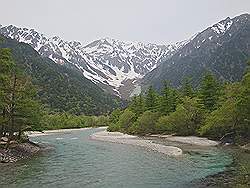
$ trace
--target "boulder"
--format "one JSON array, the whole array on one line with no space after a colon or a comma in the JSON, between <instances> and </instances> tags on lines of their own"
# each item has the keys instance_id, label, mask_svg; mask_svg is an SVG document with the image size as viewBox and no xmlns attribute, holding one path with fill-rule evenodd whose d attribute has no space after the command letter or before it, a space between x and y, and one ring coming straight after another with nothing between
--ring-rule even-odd
<instances>
[{"instance_id":1,"label":"boulder","mask_svg":"<svg viewBox=\"0 0 250 188\"><path fill-rule=\"evenodd\" d=\"M8 138L7 137L3 137L2 136L1 141L8 142Z\"/></svg>"},{"instance_id":2,"label":"boulder","mask_svg":"<svg viewBox=\"0 0 250 188\"><path fill-rule=\"evenodd\" d=\"M0 145L6 145L7 143L8 142L0 141Z\"/></svg>"},{"instance_id":3,"label":"boulder","mask_svg":"<svg viewBox=\"0 0 250 188\"><path fill-rule=\"evenodd\" d=\"M10 141L10 144L18 144L18 142L14 140Z\"/></svg>"}]
</instances>

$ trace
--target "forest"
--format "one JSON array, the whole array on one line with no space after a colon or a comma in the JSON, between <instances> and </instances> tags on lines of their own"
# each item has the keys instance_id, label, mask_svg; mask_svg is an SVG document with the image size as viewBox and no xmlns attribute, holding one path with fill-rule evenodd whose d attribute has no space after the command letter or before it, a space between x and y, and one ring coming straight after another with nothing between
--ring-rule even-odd
<instances>
[{"instance_id":1,"label":"forest","mask_svg":"<svg viewBox=\"0 0 250 188\"><path fill-rule=\"evenodd\" d=\"M40 101L37 93L39 88L32 84L32 79L17 67L12 57L11 50L4 48L0 48L0 137L8 137L7 147L12 140L22 141L25 137L23 133L30 130L37 130L39 131L51 129L76 128L103 126L109 126L108 131L118 131L131 134L143 135L156 134L170 134L186 136L191 135L202 136L218 140L224 137L230 138L233 142L241 143L247 141L250 135L250 128L249 124L250 120L250 62L248 62L248 67L241 81L233 83L223 83L217 80L211 73L207 72L204 76L199 88L193 88L191 84L191 77L184 80L181 88L177 89L173 88L169 82L165 80L163 91L159 94L151 87L144 93L134 97L129 103L127 108L123 109L116 109L109 115L106 114L98 116L72 113L66 111L62 112L57 112L50 109Z\"/></svg>"},{"instance_id":2,"label":"forest","mask_svg":"<svg viewBox=\"0 0 250 188\"><path fill-rule=\"evenodd\" d=\"M6 138L7 142L6 147L8 148L12 142L24 142L28 139L23 132L34 130L40 131L52 129L75 128L105 126L108 124L108 117L104 115L97 116L91 115L85 115L81 114L77 115L66 111L62 112L58 112L50 108L39 100L38 92L39 88L37 86L33 85L31 77L27 76L20 68L18 68L13 58L11 50L6 48L1 48L0 51L0 138Z\"/></svg>"},{"instance_id":3,"label":"forest","mask_svg":"<svg viewBox=\"0 0 250 188\"><path fill-rule=\"evenodd\" d=\"M220 140L226 139L227 142L240 143L249 141L250 136L250 60L247 64L247 69L241 81L233 83L225 83L218 81L209 71L205 74L199 87L194 89L191 84L191 78L188 78L183 81L181 89L174 89L168 81L164 81L164 87L159 95L151 86L145 93L133 98L126 109L117 109L112 112L110 116L110 120L109 131L119 131L130 134L146 135L155 134L168 134L185 136L194 135L207 137L211 139Z\"/></svg>"}]
</instances>

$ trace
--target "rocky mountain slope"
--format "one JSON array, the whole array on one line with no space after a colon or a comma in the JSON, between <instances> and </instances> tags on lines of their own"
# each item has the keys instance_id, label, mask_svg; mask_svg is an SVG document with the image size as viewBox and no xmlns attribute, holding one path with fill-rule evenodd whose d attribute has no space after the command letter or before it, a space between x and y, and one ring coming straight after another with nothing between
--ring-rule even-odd
<instances>
[{"instance_id":1,"label":"rocky mountain slope","mask_svg":"<svg viewBox=\"0 0 250 188\"><path fill-rule=\"evenodd\" d=\"M126 98L141 91L141 86L145 88L152 84L155 88L160 89L164 80L168 80L176 87L180 87L182 81L188 77L192 77L192 82L194 86L198 85L204 72L209 71L222 80L233 81L240 80L245 68L245 61L249 59L250 47L250 43L249 14L243 14L232 19L227 18L199 33L195 35L191 39L171 45L162 45L125 42L108 38L97 40L87 45L83 45L79 42L73 41L66 41L57 36L49 38L33 29L21 28L12 25L6 26L0 26L0 33L5 36L30 45L41 55L49 58L57 64L73 68L77 70L83 76L110 93Z\"/></svg>"},{"instance_id":2,"label":"rocky mountain slope","mask_svg":"<svg viewBox=\"0 0 250 188\"><path fill-rule=\"evenodd\" d=\"M126 92L130 86L131 90L136 81L155 68L162 60L170 57L180 48L184 45L186 41L174 44L175 45L161 45L137 43L128 42L128 43L108 38L97 40L85 46L79 42L73 41L68 42L56 36L49 38L33 29L21 28L11 25L3 27L3 26L0 27L0 33L5 36L30 45L41 55L49 58L58 64L64 65L68 63L75 66L83 75L85 77L92 81L106 90L117 95L127 97L131 92Z\"/></svg>"},{"instance_id":3,"label":"rocky mountain slope","mask_svg":"<svg viewBox=\"0 0 250 188\"><path fill-rule=\"evenodd\" d=\"M15 40L0 35L0 48L7 48L11 49L15 61L18 67L26 72L26 74L32 77L32 80L38 89L39 98L43 104L45 104L50 110L62 112L66 111L75 114L79 114L96 115L106 113L112 111L113 109L121 106L122 102L119 97L113 96L105 92L91 81L87 79L72 65L65 60L64 61L66 66L62 66L53 62L52 60L46 57L43 57L27 44L18 42Z\"/></svg>"},{"instance_id":4,"label":"rocky mountain slope","mask_svg":"<svg viewBox=\"0 0 250 188\"><path fill-rule=\"evenodd\" d=\"M240 80L244 72L246 66L246 62L250 57L250 14L244 14L231 19L232 18L227 18L199 33L182 48L178 50L175 54L161 64L155 69L149 73L143 78L142 85L145 87L151 85L158 89L161 89L164 80L169 80L174 87L179 87L184 79L188 77L192 78L192 84L195 86L199 85L202 77L206 71L213 73L217 78L223 81L229 81L231 82Z\"/></svg>"}]
</instances>

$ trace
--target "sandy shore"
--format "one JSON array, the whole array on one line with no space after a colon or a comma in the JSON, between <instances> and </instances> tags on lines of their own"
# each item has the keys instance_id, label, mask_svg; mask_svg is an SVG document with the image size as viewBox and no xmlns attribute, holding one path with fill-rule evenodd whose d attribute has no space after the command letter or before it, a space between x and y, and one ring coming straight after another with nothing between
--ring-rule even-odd
<instances>
[{"instance_id":1,"label":"sandy shore","mask_svg":"<svg viewBox=\"0 0 250 188\"><path fill-rule=\"evenodd\" d=\"M79 131L92 129L92 127L88 127L84 128L71 129L67 129L51 130L47 130L42 132L36 131L28 131L24 133L30 137L42 136L47 135L58 133L70 132L75 131ZM97 127L99 128L95 128L98 129L105 129L108 127Z\"/></svg>"},{"instance_id":2,"label":"sandy shore","mask_svg":"<svg viewBox=\"0 0 250 188\"><path fill-rule=\"evenodd\" d=\"M167 146L159 144L157 144L150 140L145 139L141 139L136 136L129 135L118 132L108 132L105 130L93 134L92 136L91 134L91 139L116 143L121 144L125 144L143 147L147 149L149 149L155 151L171 156L177 156L182 155L182 151L180 148L172 146Z\"/></svg>"},{"instance_id":3,"label":"sandy shore","mask_svg":"<svg viewBox=\"0 0 250 188\"><path fill-rule=\"evenodd\" d=\"M207 138L198 137L194 136L180 136L164 135L151 135L151 137L163 138L168 141L177 142L187 144L199 146L216 146L220 143L219 142L207 139Z\"/></svg>"}]
</instances>

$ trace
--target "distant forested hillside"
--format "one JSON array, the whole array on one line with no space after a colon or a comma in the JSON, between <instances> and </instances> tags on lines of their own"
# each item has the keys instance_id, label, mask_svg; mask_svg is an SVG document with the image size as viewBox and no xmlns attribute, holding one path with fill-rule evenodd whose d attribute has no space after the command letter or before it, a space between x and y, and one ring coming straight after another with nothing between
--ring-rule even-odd
<instances>
[{"instance_id":1,"label":"distant forested hillside","mask_svg":"<svg viewBox=\"0 0 250 188\"><path fill-rule=\"evenodd\" d=\"M197 87L201 84L202 76L209 71L219 80L233 82L241 80L246 66L246 62L250 57L250 14L243 14L232 19L228 18L197 34L191 41L178 51L170 58L160 64L157 68L150 72L143 78L142 85L145 88L151 85L159 91L164 87L164 80L168 80L176 88L181 87L183 80L187 78L192 78L191 82L193 86Z\"/></svg>"},{"instance_id":2,"label":"distant forested hillside","mask_svg":"<svg viewBox=\"0 0 250 188\"><path fill-rule=\"evenodd\" d=\"M58 112L66 111L75 114L79 114L96 115L109 112L109 111L120 106L121 101L118 97L112 96L87 79L78 71L77 72L73 66L62 66L53 62L53 61L48 58L41 57L32 47L27 44L18 42L0 35L0 48L7 48L11 49L15 62L20 69L25 71L26 74L32 77L33 84L37 87L39 99L49 108L54 111L60 111Z\"/></svg>"}]
</instances>

